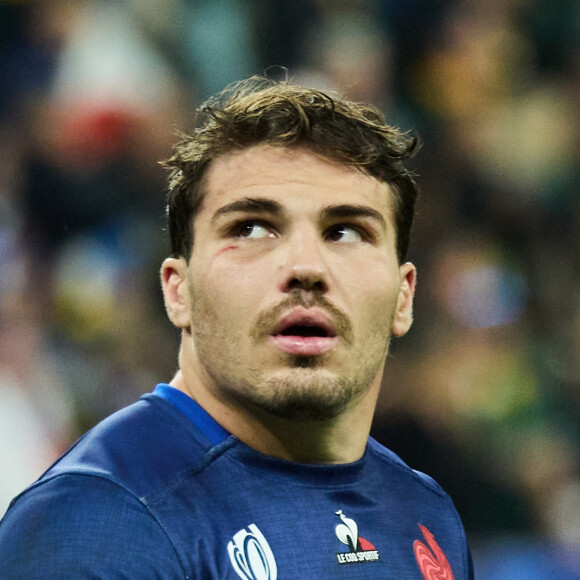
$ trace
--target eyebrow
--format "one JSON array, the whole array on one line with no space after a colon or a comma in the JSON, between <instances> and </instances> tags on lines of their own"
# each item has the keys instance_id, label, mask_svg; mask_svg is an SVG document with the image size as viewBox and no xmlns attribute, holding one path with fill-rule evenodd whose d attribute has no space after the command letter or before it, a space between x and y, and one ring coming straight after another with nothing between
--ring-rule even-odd
<instances>
[{"instance_id":1,"label":"eyebrow","mask_svg":"<svg viewBox=\"0 0 580 580\"><path fill-rule=\"evenodd\" d=\"M251 212L266 213L271 215L280 216L284 214L284 207L278 202L273 200L262 198L252 198L246 197L227 204L219 208L214 214L211 219L212 224L219 216L231 213L244 212Z\"/></svg>"},{"instance_id":2,"label":"eyebrow","mask_svg":"<svg viewBox=\"0 0 580 580\"><path fill-rule=\"evenodd\" d=\"M256 198L246 197L227 204L219 208L210 219L213 224L220 216L232 213L242 213L246 212L261 213L276 216L283 216L285 212L284 207L277 201L265 198ZM365 205L349 204L341 204L326 207L321 210L320 215L321 219L330 220L360 218L369 218L378 222L383 228L387 229L387 224L383 215L378 211Z\"/></svg>"},{"instance_id":3,"label":"eyebrow","mask_svg":"<svg viewBox=\"0 0 580 580\"><path fill-rule=\"evenodd\" d=\"M383 228L387 229L387 223L383 215L378 211L365 205L347 204L325 207L320 214L323 219L338 219L361 218L370 218L380 223Z\"/></svg>"}]
</instances>

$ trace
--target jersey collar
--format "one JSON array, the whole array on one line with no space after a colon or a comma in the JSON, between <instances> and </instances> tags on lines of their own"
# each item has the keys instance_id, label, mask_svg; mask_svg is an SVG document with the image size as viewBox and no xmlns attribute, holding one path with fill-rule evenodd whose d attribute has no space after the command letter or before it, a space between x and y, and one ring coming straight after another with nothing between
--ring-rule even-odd
<instances>
[{"instance_id":1,"label":"jersey collar","mask_svg":"<svg viewBox=\"0 0 580 580\"><path fill-rule=\"evenodd\" d=\"M154 390L152 394L160 397L165 400L176 408L182 413L197 427L212 445L217 445L226 439L230 434L218 423L195 401L183 392L167 384L161 383Z\"/></svg>"}]
</instances>

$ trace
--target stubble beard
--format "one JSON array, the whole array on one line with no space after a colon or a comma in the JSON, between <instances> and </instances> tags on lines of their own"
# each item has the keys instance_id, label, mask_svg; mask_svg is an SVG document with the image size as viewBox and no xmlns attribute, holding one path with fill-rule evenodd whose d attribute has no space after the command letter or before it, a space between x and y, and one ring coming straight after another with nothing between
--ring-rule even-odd
<instances>
[{"instance_id":1,"label":"stubble beard","mask_svg":"<svg viewBox=\"0 0 580 580\"><path fill-rule=\"evenodd\" d=\"M288 370L273 377L262 379L260 388L248 385L254 394L254 405L278 418L296 422L318 422L336 418L353 405L366 393L378 371L368 366L361 368L361 373L351 377L338 376L325 370L322 360L307 360L311 357L296 357L296 360L288 364Z\"/></svg>"},{"instance_id":2,"label":"stubble beard","mask_svg":"<svg viewBox=\"0 0 580 580\"><path fill-rule=\"evenodd\" d=\"M194 293L190 285L192 297L194 326L192 331L198 360L211 380L217 396L234 404L293 422L318 422L336 418L354 404L367 392L378 373L387 355L389 337L378 332L366 342L370 348L364 350L354 363L354 367L341 375L327 369L327 362L332 353L314 356L300 356L283 353L280 370L268 371L250 361L242 360L236 347L236 338L210 305L211 301L203 299L199 292ZM327 310L333 310L333 317L341 328L341 339L352 344L352 327L347 317L328 304L324 299L318 299L317 303ZM275 319L279 312L294 304L304 304L304 300L295 296L259 318L254 329L267 324L266 320Z\"/></svg>"}]
</instances>

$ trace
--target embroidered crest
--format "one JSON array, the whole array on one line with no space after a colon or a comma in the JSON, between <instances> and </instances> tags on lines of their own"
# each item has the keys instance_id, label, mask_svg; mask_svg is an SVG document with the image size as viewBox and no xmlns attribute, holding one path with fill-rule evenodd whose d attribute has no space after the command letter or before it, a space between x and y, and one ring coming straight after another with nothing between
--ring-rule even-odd
<instances>
[{"instance_id":1,"label":"embroidered crest","mask_svg":"<svg viewBox=\"0 0 580 580\"><path fill-rule=\"evenodd\" d=\"M420 524L418 524L429 547L419 540L416 540L413 545L414 554L419 568L425 580L455 580L449 563L443 551L436 541L433 534L425 527Z\"/></svg>"}]
</instances>

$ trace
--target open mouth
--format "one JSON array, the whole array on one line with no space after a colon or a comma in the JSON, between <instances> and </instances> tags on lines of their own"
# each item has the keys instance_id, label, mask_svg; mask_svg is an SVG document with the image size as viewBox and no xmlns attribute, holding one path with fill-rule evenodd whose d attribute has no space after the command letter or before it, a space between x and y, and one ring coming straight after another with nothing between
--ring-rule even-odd
<instances>
[{"instance_id":1,"label":"open mouth","mask_svg":"<svg viewBox=\"0 0 580 580\"><path fill-rule=\"evenodd\" d=\"M283 318L271 336L277 347L286 352L300 356L314 356L323 354L336 347L339 340L333 324L328 315L320 310L314 311L306 311L302 309L298 309Z\"/></svg>"},{"instance_id":2,"label":"open mouth","mask_svg":"<svg viewBox=\"0 0 580 580\"><path fill-rule=\"evenodd\" d=\"M282 330L279 334L282 336L312 337L328 337L329 335L328 331L323 328L318 326L302 325L294 325Z\"/></svg>"}]
</instances>

